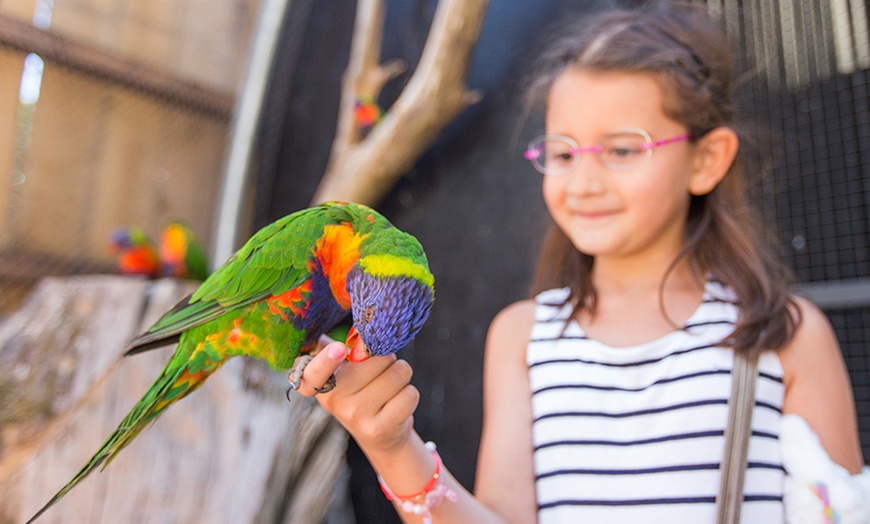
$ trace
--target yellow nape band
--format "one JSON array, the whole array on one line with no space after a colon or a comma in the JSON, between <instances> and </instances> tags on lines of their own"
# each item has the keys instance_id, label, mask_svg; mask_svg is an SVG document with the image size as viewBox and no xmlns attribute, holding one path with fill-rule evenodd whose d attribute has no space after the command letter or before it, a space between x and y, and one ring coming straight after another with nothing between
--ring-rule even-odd
<instances>
[{"instance_id":1,"label":"yellow nape band","mask_svg":"<svg viewBox=\"0 0 870 524\"><path fill-rule=\"evenodd\" d=\"M376 254L363 257L359 260L360 266L368 273L375 276L384 277L388 277L405 276L413 278L425 284L431 288L434 283L434 278L430 271L423 265L417 263L407 258L386 254Z\"/></svg>"}]
</instances>

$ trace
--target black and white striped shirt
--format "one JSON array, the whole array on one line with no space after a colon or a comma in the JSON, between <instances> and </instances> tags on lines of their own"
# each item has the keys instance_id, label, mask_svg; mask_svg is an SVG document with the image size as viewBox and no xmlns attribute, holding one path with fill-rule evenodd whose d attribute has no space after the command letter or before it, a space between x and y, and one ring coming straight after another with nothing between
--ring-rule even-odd
<instances>
[{"instance_id":1,"label":"black and white striped shirt","mask_svg":"<svg viewBox=\"0 0 870 524\"><path fill-rule=\"evenodd\" d=\"M656 340L638 346L613 348L585 336L564 302L568 293L566 289L546 291L537 297L536 319L527 353L532 393L534 458L539 522L690 523L714 522L730 387L733 352L716 344L732 331L738 313L730 293L717 283L707 283L703 302L683 327ZM783 521L782 496L783 473L778 438L784 391L781 362L774 352L765 352L760 359L742 518L742 523L775 523Z\"/></svg>"}]
</instances>

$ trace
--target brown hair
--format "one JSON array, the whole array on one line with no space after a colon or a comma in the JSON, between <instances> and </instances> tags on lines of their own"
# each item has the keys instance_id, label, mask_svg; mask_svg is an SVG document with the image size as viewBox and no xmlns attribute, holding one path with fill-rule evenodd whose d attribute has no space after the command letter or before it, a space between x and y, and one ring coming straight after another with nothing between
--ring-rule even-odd
<instances>
[{"instance_id":1,"label":"brown hair","mask_svg":"<svg viewBox=\"0 0 870 524\"><path fill-rule=\"evenodd\" d=\"M657 78L665 93L665 114L686 126L695 141L717 126L733 126L734 112L731 90L732 63L727 39L701 8L686 4L658 4L638 9L609 11L580 20L581 25L567 26L541 57L540 66L529 87L527 101L530 105L543 103L555 79L569 67L592 71L617 71L650 73ZM799 312L787 290L788 273L762 238L745 194L742 162L739 157L721 183L708 195L692 196L686 224L686 243L666 274L665 280L680 260L687 257L694 271L726 284L735 292L740 313L733 334L723 343L739 351L756 351L781 348L790 341L800 320ZM569 301L576 311L584 309L595 313L596 293L591 281L592 257L578 251L565 234L553 224L544 242L532 291L566 286L570 288ZM664 279L659 292L663 311Z\"/></svg>"}]
</instances>

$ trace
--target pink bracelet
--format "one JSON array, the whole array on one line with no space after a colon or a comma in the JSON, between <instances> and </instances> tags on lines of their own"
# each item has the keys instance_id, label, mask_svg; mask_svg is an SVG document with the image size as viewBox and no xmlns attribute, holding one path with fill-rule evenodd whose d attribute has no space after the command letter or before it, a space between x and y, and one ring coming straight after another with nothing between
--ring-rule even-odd
<instances>
[{"instance_id":1,"label":"pink bracelet","mask_svg":"<svg viewBox=\"0 0 870 524\"><path fill-rule=\"evenodd\" d=\"M442 484L441 477L442 462L434 443L430 441L425 444L431 452L435 460L435 471L432 477L427 483L422 490L412 495L406 496L397 495L387 486L382 477L378 474L378 481L383 492L388 500L400 502L399 507L405 512L420 515L426 524L431 523L431 509L441 504L445 498L454 503L457 499L456 493Z\"/></svg>"}]
</instances>

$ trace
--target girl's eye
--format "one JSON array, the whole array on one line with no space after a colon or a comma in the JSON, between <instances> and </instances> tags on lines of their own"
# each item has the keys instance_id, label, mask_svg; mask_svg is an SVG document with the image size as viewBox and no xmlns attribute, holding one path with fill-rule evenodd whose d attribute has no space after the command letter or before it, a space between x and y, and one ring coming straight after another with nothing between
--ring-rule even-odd
<instances>
[{"instance_id":1,"label":"girl's eye","mask_svg":"<svg viewBox=\"0 0 870 524\"><path fill-rule=\"evenodd\" d=\"M544 163L548 167L557 167L568 166L572 164L574 157L573 153L567 152L553 152L548 154Z\"/></svg>"},{"instance_id":2,"label":"girl's eye","mask_svg":"<svg viewBox=\"0 0 870 524\"><path fill-rule=\"evenodd\" d=\"M372 308L366 308L364 312L364 319L366 322L370 322L374 316L374 312Z\"/></svg>"},{"instance_id":3,"label":"girl's eye","mask_svg":"<svg viewBox=\"0 0 870 524\"><path fill-rule=\"evenodd\" d=\"M602 160L611 166L628 167L632 166L644 151L639 147L628 145L611 145L604 149L602 153Z\"/></svg>"},{"instance_id":4,"label":"girl's eye","mask_svg":"<svg viewBox=\"0 0 870 524\"><path fill-rule=\"evenodd\" d=\"M628 146L613 146L607 149L606 154L610 157L629 157L636 154L640 151L639 148L632 147Z\"/></svg>"}]
</instances>

